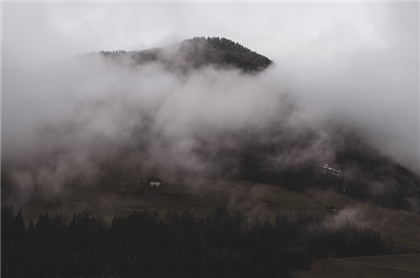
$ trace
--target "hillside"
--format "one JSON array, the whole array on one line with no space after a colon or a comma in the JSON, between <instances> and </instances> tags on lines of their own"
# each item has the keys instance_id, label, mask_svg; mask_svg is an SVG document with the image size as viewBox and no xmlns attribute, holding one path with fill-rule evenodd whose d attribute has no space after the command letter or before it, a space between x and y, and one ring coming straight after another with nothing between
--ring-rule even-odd
<instances>
[{"instance_id":1,"label":"hillside","mask_svg":"<svg viewBox=\"0 0 420 278\"><path fill-rule=\"evenodd\" d=\"M150 86L144 87L140 67L149 63L159 63L171 71L186 73L208 66L226 69L237 69L249 73L259 72L273 64L270 59L226 38L193 38L171 46L131 52L119 51L94 53L89 55L104 57L113 63L101 63L102 59L86 59L86 54L79 58L88 63L101 61L98 66L70 73L84 78L71 81L83 92L89 93L97 85L98 100L74 106L80 119L75 114L58 125L46 125L39 129L42 142L52 140L46 152L36 152L22 161L2 158L2 189L15 186L17 192L22 184L31 189L47 185L59 191L68 185L82 187L88 185L100 185L101 179L116 180L122 182L151 175L193 177L272 184L296 191L311 187L327 189L358 200L389 208L420 212L420 177L409 169L383 154L374 146L370 146L361 131L352 130L343 123L296 126L289 123L302 114L298 101L290 95L278 94L279 100L273 113L258 119L259 110L254 110L254 103L271 94L271 88L265 96L258 85L248 92L248 105L240 111L236 112L243 99L245 87L238 86L245 83L249 86L258 81L258 76L230 75L217 71L216 77L224 81L210 80L211 87L206 87L208 75L190 76L175 75L155 68L146 76ZM324 174L321 169L325 163L341 171L339 175ZM169 80L165 89L157 88L155 93L152 89L164 76ZM73 137L74 131L86 132L87 136L81 138ZM98 137L103 139L103 148L95 148ZM89 122L100 122L93 134ZM196 82L184 82L189 78L204 78ZM267 107L272 99L268 97L261 107ZM213 88L213 84L225 83L230 85ZM232 122L230 126L218 126L220 122ZM79 161L80 157L89 167L81 167ZM74 145L87 147L74 152ZM56 138L67 138L60 143L56 145ZM193 97L197 97L193 105L188 101ZM108 136L106 132L108 125L112 135ZM188 114L192 105L198 107ZM115 109L116 113L109 113L109 109ZM183 129L187 131L178 133L174 131ZM230 91L238 91L233 95L229 96ZM231 78L240 78L231 83ZM220 90L220 95L211 93ZM227 97L232 100L224 104ZM25 179L19 178L25 172Z\"/></svg>"},{"instance_id":2,"label":"hillside","mask_svg":"<svg viewBox=\"0 0 420 278\"><path fill-rule=\"evenodd\" d=\"M108 58L116 60L126 65L133 66L138 66L153 62L157 62L162 64L171 70L180 70L184 72L200 68L211 65L216 68L235 69L239 69L247 73L261 71L271 65L272 61L266 57L255 52L237 43L225 38L213 37L215 38L196 37L196 38L185 40L177 44L162 48L155 48L146 50L126 52L127 51L101 51L100 54Z\"/></svg>"},{"instance_id":3,"label":"hillside","mask_svg":"<svg viewBox=\"0 0 420 278\"><path fill-rule=\"evenodd\" d=\"M355 199L394 209L405 209L419 212L420 188L420 177L414 172L382 153L359 136L356 131L345 131L346 127L332 127L325 130L330 134L328 140L319 139L322 133L314 129L303 129L298 133L284 127L280 128L273 125L259 132L267 135L263 138L257 133L232 133L212 141L203 138L196 148L196 154L209 163L218 165L219 172L224 178L262 183L270 183L285 187L291 190L300 191L308 187L318 187L328 189ZM339 176L323 172L322 168L323 164L329 164L340 171ZM223 143L227 141L236 143L233 145Z\"/></svg>"}]
</instances>

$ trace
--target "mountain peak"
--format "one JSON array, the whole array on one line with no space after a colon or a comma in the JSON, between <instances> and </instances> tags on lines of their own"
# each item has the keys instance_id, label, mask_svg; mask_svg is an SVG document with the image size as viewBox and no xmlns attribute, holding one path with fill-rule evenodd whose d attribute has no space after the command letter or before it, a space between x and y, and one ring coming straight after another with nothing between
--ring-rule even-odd
<instances>
[{"instance_id":1,"label":"mountain peak","mask_svg":"<svg viewBox=\"0 0 420 278\"><path fill-rule=\"evenodd\" d=\"M171 70L179 70L186 72L207 66L212 66L219 69L238 69L248 73L258 72L264 70L273 63L270 59L247 48L234 41L225 38L213 37L195 37L167 47L128 52L124 51L103 51L99 52L106 57L114 59L128 65L135 66L143 65L152 62L157 62L162 64Z\"/></svg>"}]
</instances>

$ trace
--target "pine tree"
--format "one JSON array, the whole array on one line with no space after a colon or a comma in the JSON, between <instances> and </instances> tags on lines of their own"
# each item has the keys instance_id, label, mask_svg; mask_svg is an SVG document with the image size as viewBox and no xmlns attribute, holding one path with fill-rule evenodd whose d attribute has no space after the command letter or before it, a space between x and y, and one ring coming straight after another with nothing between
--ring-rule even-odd
<instances>
[{"instance_id":1,"label":"pine tree","mask_svg":"<svg viewBox=\"0 0 420 278\"><path fill-rule=\"evenodd\" d=\"M17 237L21 237L24 233L25 231L25 227L23 218L22 213L20 208L17 214L13 220L13 231Z\"/></svg>"}]
</instances>

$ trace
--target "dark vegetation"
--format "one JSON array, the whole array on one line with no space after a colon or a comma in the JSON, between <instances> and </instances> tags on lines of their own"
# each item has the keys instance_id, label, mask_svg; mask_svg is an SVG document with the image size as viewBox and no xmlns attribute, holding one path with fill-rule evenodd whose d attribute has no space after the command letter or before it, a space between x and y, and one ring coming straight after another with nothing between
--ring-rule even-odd
<instances>
[{"instance_id":1,"label":"dark vegetation","mask_svg":"<svg viewBox=\"0 0 420 278\"><path fill-rule=\"evenodd\" d=\"M178 70L186 72L211 65L217 68L229 69L239 69L248 73L261 71L269 66L273 61L239 44L225 38L213 37L215 38L196 37L165 48L155 48L146 50L126 52L127 51L101 51L100 54L108 58L116 60L118 62L132 66L143 65L152 62L159 62L171 70Z\"/></svg>"},{"instance_id":2,"label":"dark vegetation","mask_svg":"<svg viewBox=\"0 0 420 278\"><path fill-rule=\"evenodd\" d=\"M30 222L26 228L21 210L13 217L11 207L3 207L1 216L2 248L2 277L290 277L292 269L308 269L313 258L371 255L382 254L385 250L380 234L370 229L363 229L350 223L339 226L325 225L324 218L311 214L302 214L291 216L278 216L274 224L264 221L249 223L240 212L229 213L225 208L218 208L212 217L199 218L188 212L183 211L170 213L163 216L150 212L136 212L126 217L115 216L110 226L85 212L74 215L73 219L67 224L62 215L40 215L37 223Z\"/></svg>"}]
</instances>

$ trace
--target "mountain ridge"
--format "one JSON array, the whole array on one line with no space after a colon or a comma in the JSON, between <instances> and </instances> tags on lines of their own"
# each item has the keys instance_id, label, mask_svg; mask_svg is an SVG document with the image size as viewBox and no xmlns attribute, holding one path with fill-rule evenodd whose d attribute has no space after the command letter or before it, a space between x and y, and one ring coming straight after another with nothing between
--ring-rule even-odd
<instances>
[{"instance_id":1,"label":"mountain ridge","mask_svg":"<svg viewBox=\"0 0 420 278\"><path fill-rule=\"evenodd\" d=\"M274 63L272 60L233 41L225 38L213 37L194 37L169 46L148 49L137 51L126 51L122 50L114 51L101 51L90 54L99 54L103 56L114 60L126 65L133 66L138 66L153 62L157 62L162 64L171 70L180 70L183 72L187 72L207 66L213 66L218 69L239 69L246 73L254 73L262 71Z\"/></svg>"}]
</instances>

